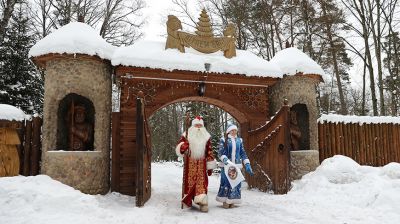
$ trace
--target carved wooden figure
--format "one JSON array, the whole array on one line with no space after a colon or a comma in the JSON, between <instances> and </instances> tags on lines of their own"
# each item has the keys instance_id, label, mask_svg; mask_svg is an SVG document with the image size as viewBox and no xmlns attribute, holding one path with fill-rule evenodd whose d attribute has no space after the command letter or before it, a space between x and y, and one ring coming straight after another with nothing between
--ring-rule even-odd
<instances>
[{"instance_id":1,"label":"carved wooden figure","mask_svg":"<svg viewBox=\"0 0 400 224\"><path fill-rule=\"evenodd\" d=\"M88 150L87 145L91 140L93 129L92 125L88 122L86 120L86 110L84 106L80 105L74 106L72 102L71 110L74 112L72 114L71 112L72 119L69 130L69 142L70 150L73 151L84 151Z\"/></svg>"},{"instance_id":2,"label":"carved wooden figure","mask_svg":"<svg viewBox=\"0 0 400 224\"><path fill-rule=\"evenodd\" d=\"M301 131L298 125L297 117L297 113L294 111L290 111L290 128L291 146L291 150L300 150L300 146L301 136L302 136Z\"/></svg>"},{"instance_id":3,"label":"carved wooden figure","mask_svg":"<svg viewBox=\"0 0 400 224\"><path fill-rule=\"evenodd\" d=\"M17 176L19 173L20 160L19 158L17 146L20 145L20 142L18 134L16 130L12 128L0 128L0 177L9 176Z\"/></svg>"},{"instance_id":4,"label":"carved wooden figure","mask_svg":"<svg viewBox=\"0 0 400 224\"><path fill-rule=\"evenodd\" d=\"M184 53L185 51L184 46L182 45L178 35L178 30L183 28L182 27L181 22L177 17L173 15L169 15L168 17L167 24L167 33L168 35L166 44L165 49L169 49L169 48L173 49L177 49L181 52Z\"/></svg>"}]
</instances>

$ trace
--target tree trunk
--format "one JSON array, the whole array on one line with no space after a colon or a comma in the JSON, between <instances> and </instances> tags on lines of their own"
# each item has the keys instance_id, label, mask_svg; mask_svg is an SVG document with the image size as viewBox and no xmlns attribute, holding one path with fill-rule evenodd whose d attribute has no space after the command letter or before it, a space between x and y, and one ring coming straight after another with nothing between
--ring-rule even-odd
<instances>
[{"instance_id":1,"label":"tree trunk","mask_svg":"<svg viewBox=\"0 0 400 224\"><path fill-rule=\"evenodd\" d=\"M17 0L6 0L6 1L2 14L3 14L3 18L1 18L0 23L0 42L1 44L4 40L5 31L14 10L14 6L15 6Z\"/></svg>"},{"instance_id":2,"label":"tree trunk","mask_svg":"<svg viewBox=\"0 0 400 224\"><path fill-rule=\"evenodd\" d=\"M365 81L366 77L366 68L367 66L366 61L364 61L363 72L362 94L362 108L361 115L364 116L366 115L365 105L366 103L366 79Z\"/></svg>"},{"instance_id":3,"label":"tree trunk","mask_svg":"<svg viewBox=\"0 0 400 224\"><path fill-rule=\"evenodd\" d=\"M363 0L358 0L360 4L359 14L360 14L362 28L362 32L364 41L365 53L367 61L367 67L369 72L370 84L371 93L373 110L373 115L378 117L377 101L375 89L375 84L373 68L372 61L371 53L369 47L369 42L368 38L369 38L368 34L367 23L365 13L366 11L363 4Z\"/></svg>"},{"instance_id":4,"label":"tree trunk","mask_svg":"<svg viewBox=\"0 0 400 224\"><path fill-rule=\"evenodd\" d=\"M340 101L340 114L346 115L348 112L347 113L347 108L346 101L344 96L340 73L338 65L337 54L335 45L333 40L332 33L331 25L327 20L326 25L326 33L329 41L331 54L332 54L333 66L338 88ZM325 6L323 2L321 2L321 6L323 13L323 15L326 19L327 15L327 14Z\"/></svg>"},{"instance_id":5,"label":"tree trunk","mask_svg":"<svg viewBox=\"0 0 400 224\"><path fill-rule=\"evenodd\" d=\"M378 80L378 85L380 101L380 115L384 116L385 114L384 96L383 89L384 91L382 72L381 50L381 39L380 12L380 0L375 0L376 4L377 11L376 26L376 31L374 23L375 24L373 12L373 8L371 2L371 0L367 0L368 5L369 19L370 29L372 32L375 49L375 54L377 62Z\"/></svg>"}]
</instances>

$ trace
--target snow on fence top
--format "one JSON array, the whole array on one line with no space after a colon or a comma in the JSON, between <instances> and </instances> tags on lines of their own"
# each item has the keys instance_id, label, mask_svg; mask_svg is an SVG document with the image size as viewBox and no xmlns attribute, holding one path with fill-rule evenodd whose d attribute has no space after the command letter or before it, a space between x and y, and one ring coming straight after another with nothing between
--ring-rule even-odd
<instances>
[{"instance_id":1,"label":"snow on fence top","mask_svg":"<svg viewBox=\"0 0 400 224\"><path fill-rule=\"evenodd\" d=\"M50 34L39 41L30 49L29 53L29 57L35 57L44 55L52 53L57 53L61 54L65 53L70 54L86 54L92 56L98 56L103 59L107 59L111 60L111 57L114 51L115 47L108 43L101 37L97 31L87 24L78 22L72 22L55 31Z\"/></svg>"},{"instance_id":2,"label":"snow on fence top","mask_svg":"<svg viewBox=\"0 0 400 224\"><path fill-rule=\"evenodd\" d=\"M175 69L180 70L184 70L204 72L205 71L205 63L209 63L211 64L209 72L223 73L240 74L251 76L282 77L283 74L279 67L263 59L248 51L240 50L236 52L237 56L230 59L223 56L223 52L221 51L210 54L201 53L191 48L186 48L184 53L179 52L177 49L169 49L165 50L165 42L143 41L139 41L133 45L125 47L121 47L116 50L113 56L112 63L114 65L119 65L143 67L158 68L170 71Z\"/></svg>"},{"instance_id":3,"label":"snow on fence top","mask_svg":"<svg viewBox=\"0 0 400 224\"><path fill-rule=\"evenodd\" d=\"M398 117L383 116L377 117L368 116L340 115L333 114L330 114L326 115L321 115L321 116L318 120L318 122L322 124L325 123L346 123L344 124L350 123L355 124L357 123L361 125L364 124L378 124L387 123L400 124L400 118Z\"/></svg>"},{"instance_id":4,"label":"snow on fence top","mask_svg":"<svg viewBox=\"0 0 400 224\"><path fill-rule=\"evenodd\" d=\"M289 75L293 75L299 73L310 74L314 74L325 75L325 73L321 66L313 60L307 55L303 52L296 48L292 47L281 50L269 61L272 63L280 67L283 73Z\"/></svg>"},{"instance_id":5,"label":"snow on fence top","mask_svg":"<svg viewBox=\"0 0 400 224\"><path fill-rule=\"evenodd\" d=\"M13 121L11 120L20 121L25 120L27 117L23 111L22 110L11 105L5 104L0 104L0 120L6 120Z\"/></svg>"}]
</instances>

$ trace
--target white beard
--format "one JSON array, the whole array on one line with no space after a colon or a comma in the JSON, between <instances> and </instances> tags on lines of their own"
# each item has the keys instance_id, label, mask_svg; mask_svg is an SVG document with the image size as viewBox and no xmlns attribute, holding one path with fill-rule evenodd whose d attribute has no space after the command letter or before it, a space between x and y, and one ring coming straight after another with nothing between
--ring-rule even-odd
<instances>
[{"instance_id":1,"label":"white beard","mask_svg":"<svg viewBox=\"0 0 400 224\"><path fill-rule=\"evenodd\" d=\"M206 127L199 128L193 127L193 126L188 129L188 138L190 153L190 157L194 159L200 159L205 157L206 146L207 142L210 138L210 135L205 128Z\"/></svg>"}]
</instances>

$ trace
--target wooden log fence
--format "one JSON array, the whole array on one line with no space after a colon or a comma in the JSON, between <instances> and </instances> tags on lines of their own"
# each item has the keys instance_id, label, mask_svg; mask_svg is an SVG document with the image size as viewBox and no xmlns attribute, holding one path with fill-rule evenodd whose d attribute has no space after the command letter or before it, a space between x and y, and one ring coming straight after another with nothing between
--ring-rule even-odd
<instances>
[{"instance_id":1,"label":"wooden log fence","mask_svg":"<svg viewBox=\"0 0 400 224\"><path fill-rule=\"evenodd\" d=\"M21 143L18 147L18 152L20 160L20 175L29 176L34 175L38 175L40 172L41 150L41 135L42 119L39 117L33 117L32 120L18 121L12 121L0 120L0 127L6 127L15 128L19 135Z\"/></svg>"},{"instance_id":2,"label":"wooden log fence","mask_svg":"<svg viewBox=\"0 0 400 224\"><path fill-rule=\"evenodd\" d=\"M379 166L383 166L391 162L400 162L400 124L394 123L376 123L372 124L360 123L330 122L325 121L318 123L319 151L319 156L320 162L327 158L337 155L343 155L351 158L362 165Z\"/></svg>"}]
</instances>

